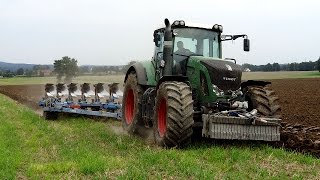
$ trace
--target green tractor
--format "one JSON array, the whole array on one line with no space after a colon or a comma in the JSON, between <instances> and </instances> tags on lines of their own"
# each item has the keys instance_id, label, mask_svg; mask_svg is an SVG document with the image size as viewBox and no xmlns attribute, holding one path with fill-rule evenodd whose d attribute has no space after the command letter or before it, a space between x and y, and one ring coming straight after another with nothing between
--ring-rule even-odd
<instances>
[{"instance_id":1,"label":"green tractor","mask_svg":"<svg viewBox=\"0 0 320 180\"><path fill-rule=\"evenodd\" d=\"M280 109L278 98L268 85L270 82L248 80L243 83L241 79L242 73L241 66L236 64L235 59L222 59L222 42L239 38L244 38L244 51L249 51L249 40L247 35L222 35L223 27L217 24L210 27L201 27L178 20L171 23L166 19L163 27L158 29L153 32L155 48L152 60L133 64L128 70L125 77L124 92L122 107L122 123L125 130L132 134L139 133L141 126L153 129L155 142L160 146L171 147L181 147L190 143L195 130L199 129L203 137L217 139L259 140L264 141L280 141Z\"/></svg>"}]
</instances>

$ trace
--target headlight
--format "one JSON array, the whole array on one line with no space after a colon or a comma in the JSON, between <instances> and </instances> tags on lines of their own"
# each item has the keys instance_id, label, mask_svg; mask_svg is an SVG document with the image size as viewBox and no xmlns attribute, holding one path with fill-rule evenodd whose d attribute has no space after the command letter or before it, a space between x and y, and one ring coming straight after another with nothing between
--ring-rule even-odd
<instances>
[{"instance_id":1,"label":"headlight","mask_svg":"<svg viewBox=\"0 0 320 180\"><path fill-rule=\"evenodd\" d=\"M216 23L213 27L213 29L218 30L219 29L219 25L217 24Z\"/></svg>"},{"instance_id":2,"label":"headlight","mask_svg":"<svg viewBox=\"0 0 320 180\"><path fill-rule=\"evenodd\" d=\"M185 23L182 19L180 22L181 27L182 26L186 25L185 24Z\"/></svg>"},{"instance_id":3,"label":"headlight","mask_svg":"<svg viewBox=\"0 0 320 180\"><path fill-rule=\"evenodd\" d=\"M174 21L174 25L178 26L180 23L180 21Z\"/></svg>"},{"instance_id":4,"label":"headlight","mask_svg":"<svg viewBox=\"0 0 320 180\"><path fill-rule=\"evenodd\" d=\"M221 31L222 32L223 31L223 27L224 26L220 25L218 27L220 32Z\"/></svg>"},{"instance_id":5,"label":"headlight","mask_svg":"<svg viewBox=\"0 0 320 180\"><path fill-rule=\"evenodd\" d=\"M224 91L220 89L215 85L213 83L213 92L218 96L224 96Z\"/></svg>"}]
</instances>

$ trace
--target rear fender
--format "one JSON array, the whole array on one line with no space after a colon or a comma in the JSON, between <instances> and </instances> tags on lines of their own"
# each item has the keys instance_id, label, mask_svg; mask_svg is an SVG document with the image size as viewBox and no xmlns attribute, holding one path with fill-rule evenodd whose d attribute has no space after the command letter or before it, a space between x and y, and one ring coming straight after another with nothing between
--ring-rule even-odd
<instances>
[{"instance_id":1,"label":"rear fender","mask_svg":"<svg viewBox=\"0 0 320 180\"><path fill-rule=\"evenodd\" d=\"M241 89L242 91L246 91L247 87L250 86L261 86L263 87L269 84L271 84L271 82L265 81L247 80L249 81L242 82L241 85Z\"/></svg>"}]
</instances>

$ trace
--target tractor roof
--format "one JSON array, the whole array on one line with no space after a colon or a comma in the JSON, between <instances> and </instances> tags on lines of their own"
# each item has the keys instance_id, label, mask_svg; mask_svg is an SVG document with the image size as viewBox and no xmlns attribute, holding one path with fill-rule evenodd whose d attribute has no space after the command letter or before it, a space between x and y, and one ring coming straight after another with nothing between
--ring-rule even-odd
<instances>
[{"instance_id":1,"label":"tractor roof","mask_svg":"<svg viewBox=\"0 0 320 180\"><path fill-rule=\"evenodd\" d=\"M179 20L177 20L173 22L171 26L173 28L190 27L199 28L203 29L214 30L213 27L215 25L205 24L197 23L185 21L183 21L184 25L177 25L177 27L174 23L177 21L182 22ZM160 24L162 25L158 26L157 30L164 29L165 29L165 25L164 24ZM222 25L217 25L220 26Z\"/></svg>"},{"instance_id":2,"label":"tractor roof","mask_svg":"<svg viewBox=\"0 0 320 180\"><path fill-rule=\"evenodd\" d=\"M188 27L194 27L208 29L212 29L212 26L214 25L205 24L190 22L185 22L185 26ZM166 27L164 26L166 25L162 24L158 26L157 25L157 29L161 29Z\"/></svg>"}]
</instances>

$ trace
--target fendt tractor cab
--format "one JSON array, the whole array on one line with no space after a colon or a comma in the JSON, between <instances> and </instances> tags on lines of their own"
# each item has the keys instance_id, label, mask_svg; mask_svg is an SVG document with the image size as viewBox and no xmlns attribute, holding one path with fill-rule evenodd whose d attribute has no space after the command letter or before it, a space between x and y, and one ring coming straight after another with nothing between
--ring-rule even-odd
<instances>
[{"instance_id":1,"label":"fendt tractor cab","mask_svg":"<svg viewBox=\"0 0 320 180\"><path fill-rule=\"evenodd\" d=\"M156 143L161 146L178 147L188 144L195 128L202 128L202 136L217 139L230 139L276 141L280 141L280 107L278 103L278 98L268 86L269 82L251 80L242 82L241 78L242 74L241 66L236 64L236 59L222 59L222 42L243 38L244 51L249 51L249 40L247 35L222 35L223 27L217 24L207 27L187 24L183 21L178 20L170 24L168 19L165 19L165 26L154 31L153 35L155 47L154 55L151 61L137 62L129 68L125 76L124 93L122 108L122 123L125 130L132 134L138 131L140 125L149 128L153 128Z\"/></svg>"}]
</instances>

